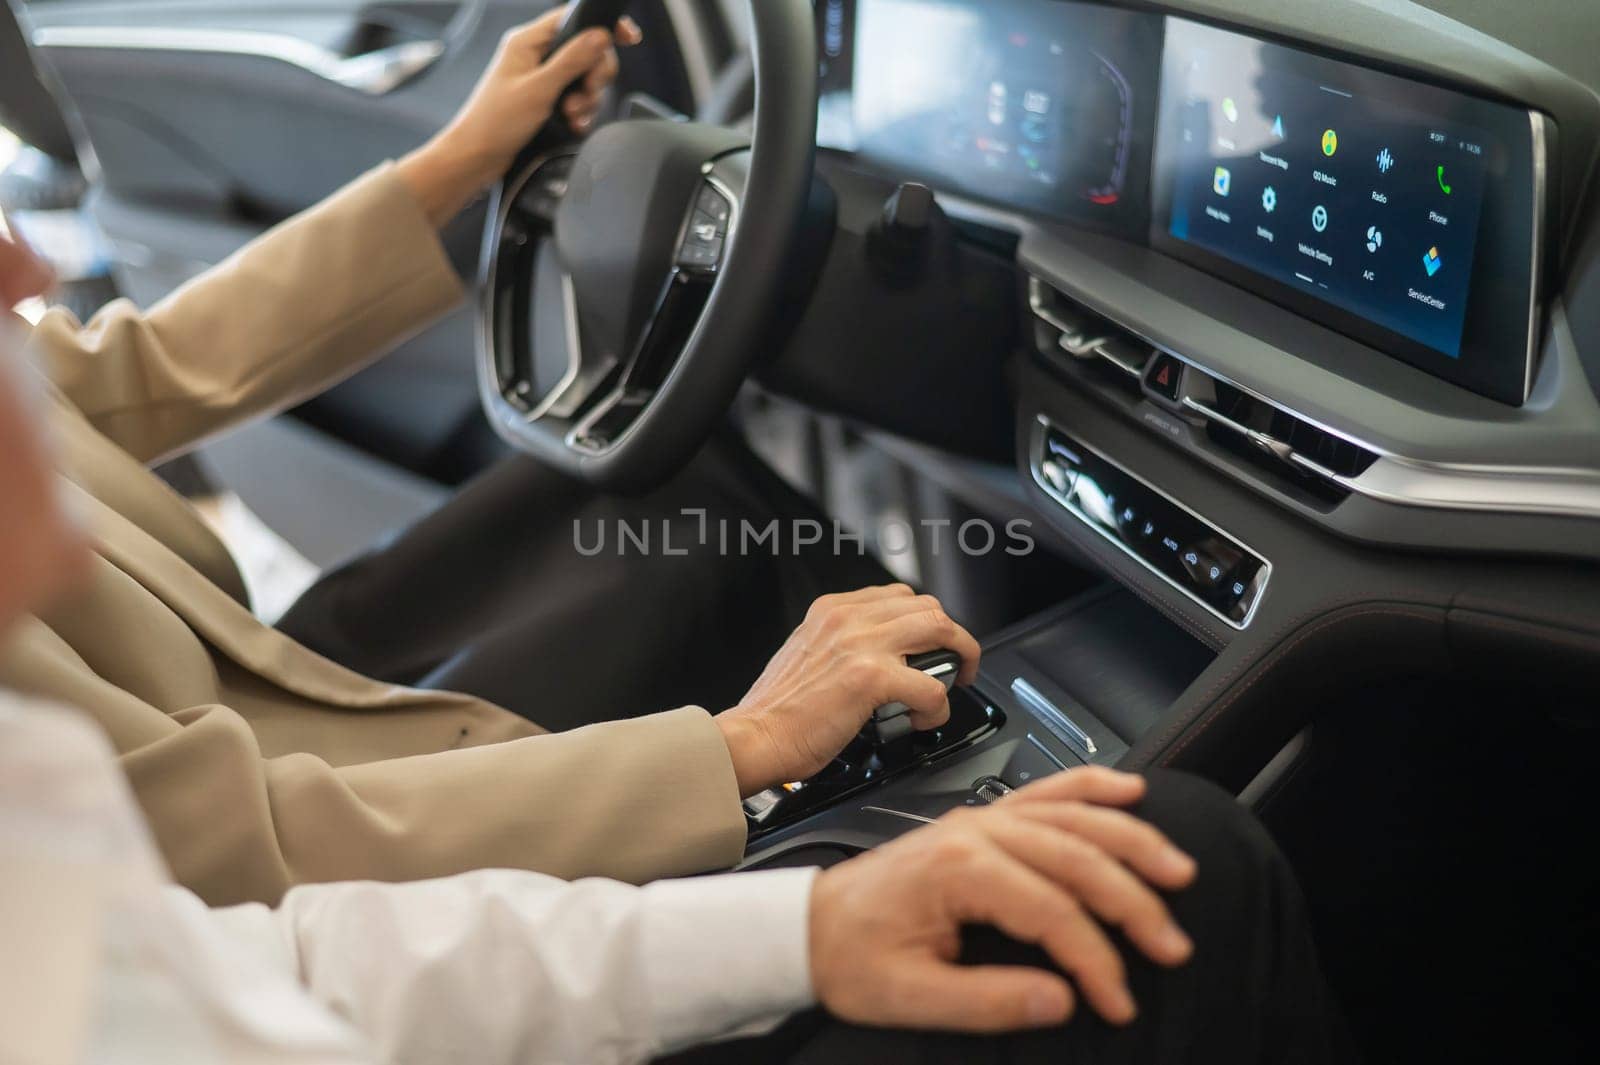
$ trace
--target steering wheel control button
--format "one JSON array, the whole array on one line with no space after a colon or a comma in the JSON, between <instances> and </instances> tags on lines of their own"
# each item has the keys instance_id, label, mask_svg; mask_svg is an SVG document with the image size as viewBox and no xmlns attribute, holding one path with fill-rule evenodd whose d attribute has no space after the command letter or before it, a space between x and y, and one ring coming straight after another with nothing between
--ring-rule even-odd
<instances>
[{"instance_id":1,"label":"steering wheel control button","mask_svg":"<svg viewBox=\"0 0 1600 1065\"><path fill-rule=\"evenodd\" d=\"M713 273L720 267L733 216L733 204L710 183L704 183L696 197L692 211L677 258L678 266L686 270L702 273Z\"/></svg>"},{"instance_id":2,"label":"steering wheel control button","mask_svg":"<svg viewBox=\"0 0 1600 1065\"><path fill-rule=\"evenodd\" d=\"M1170 403L1177 404L1179 400L1183 371L1183 364L1171 355L1158 354L1152 361L1147 371L1145 381L1146 387L1154 394Z\"/></svg>"},{"instance_id":3,"label":"steering wheel control button","mask_svg":"<svg viewBox=\"0 0 1600 1065\"><path fill-rule=\"evenodd\" d=\"M696 214L702 214L717 223L722 234L726 234L732 215L732 204L714 187L706 183L702 188L696 202Z\"/></svg>"}]
</instances>

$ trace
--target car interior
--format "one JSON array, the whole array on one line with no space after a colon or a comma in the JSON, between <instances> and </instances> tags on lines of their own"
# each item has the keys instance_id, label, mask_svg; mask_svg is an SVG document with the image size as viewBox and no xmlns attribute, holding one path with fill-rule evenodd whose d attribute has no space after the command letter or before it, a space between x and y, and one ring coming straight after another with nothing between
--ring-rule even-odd
<instances>
[{"instance_id":1,"label":"car interior","mask_svg":"<svg viewBox=\"0 0 1600 1065\"><path fill-rule=\"evenodd\" d=\"M1586 754L1600 719L1600 137L1600 59L1592 6L1580 0L1320 0L633 0L646 45L626 51L608 122L582 142L542 137L445 238L473 298L447 319L319 399L206 445L173 480L225 487L314 567L327 567L432 508L492 463L521 452L613 493L658 486L714 433L731 431L983 639L981 679L952 693L951 723L926 735L875 722L822 775L748 800L749 867L830 863L1066 767L1178 768L1220 781L1261 816L1294 862L1313 914L1324 967L1366 1056L1389 1062L1506 1055L1573 1061L1595 1043L1582 1017L1600 956L1600 883L1582 855L1596 806ZM20 226L81 226L115 292L146 305L377 163L420 144L459 107L505 31L549 5L525 0L30 0L1 31L0 121L26 144L0 182L0 197ZM995 527L1027 529L1033 552L976 542ZM945 530L943 550L890 542L907 526Z\"/></svg>"}]
</instances>

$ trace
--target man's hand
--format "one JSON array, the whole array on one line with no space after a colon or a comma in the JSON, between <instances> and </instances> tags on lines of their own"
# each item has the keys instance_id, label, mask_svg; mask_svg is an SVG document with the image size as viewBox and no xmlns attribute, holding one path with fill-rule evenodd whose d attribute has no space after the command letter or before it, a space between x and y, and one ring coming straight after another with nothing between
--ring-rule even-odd
<instances>
[{"instance_id":1,"label":"man's hand","mask_svg":"<svg viewBox=\"0 0 1600 1065\"><path fill-rule=\"evenodd\" d=\"M1104 928L1119 927L1139 950L1161 965L1176 966L1188 960L1193 948L1154 889L1178 890L1193 882L1196 864L1153 827L1114 807L1136 802L1144 793L1144 779L1098 767L1061 773L1023 788L987 808L959 810L936 823L819 874L813 890L810 915L811 976L819 1002L841 1019L864 1025L993 1033L1063 1024L1075 1010L1074 984L1095 1011L1114 1025L1130 1023L1136 1014L1122 958ZM1018 941L1039 946L1072 978L1026 966L957 966L961 927L987 924Z\"/></svg>"},{"instance_id":2,"label":"man's hand","mask_svg":"<svg viewBox=\"0 0 1600 1065\"><path fill-rule=\"evenodd\" d=\"M631 46L643 40L640 30L631 19L623 18L612 33L599 29L588 30L572 39L552 56L549 52L568 9L563 6L505 34L494 59L466 104L441 134L401 162L401 173L436 226L448 221L471 199L503 175L519 152L552 117L558 102L574 131L585 134L591 126L606 89L616 77L620 64L614 45ZM564 101L562 95L573 82L580 83Z\"/></svg>"},{"instance_id":3,"label":"man's hand","mask_svg":"<svg viewBox=\"0 0 1600 1065\"><path fill-rule=\"evenodd\" d=\"M936 728L950 718L944 683L906 665L906 656L945 648L961 655L960 683L969 684L976 678L979 656L978 641L946 615L936 598L916 595L908 586L898 584L820 598L740 703L716 718L727 740L742 795L748 796L784 782L804 780L824 768L860 730L877 706L897 701L908 705L913 726L921 730Z\"/></svg>"}]
</instances>

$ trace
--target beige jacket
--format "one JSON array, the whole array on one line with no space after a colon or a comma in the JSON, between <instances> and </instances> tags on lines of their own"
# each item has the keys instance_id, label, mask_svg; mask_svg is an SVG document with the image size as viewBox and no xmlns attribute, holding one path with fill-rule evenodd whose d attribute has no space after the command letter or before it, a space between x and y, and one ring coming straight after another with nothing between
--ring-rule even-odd
<instances>
[{"instance_id":1,"label":"beige jacket","mask_svg":"<svg viewBox=\"0 0 1600 1065\"><path fill-rule=\"evenodd\" d=\"M0 642L0 685L83 707L106 728L176 878L213 904L276 900L295 883L351 879L409 880L486 867L525 868L564 877L603 876L636 882L731 865L743 852L744 824L728 752L709 714L695 707L548 736L507 711L470 697L385 685L342 669L257 621L247 609L243 579L225 548L189 506L144 467L207 436L315 394L426 324L460 300L460 285L427 220L391 168L380 168L311 211L268 234L146 313L119 302L84 326L57 310L39 324L33 340L56 391L60 456L69 495L80 503L100 549L86 588Z\"/></svg>"}]
</instances>

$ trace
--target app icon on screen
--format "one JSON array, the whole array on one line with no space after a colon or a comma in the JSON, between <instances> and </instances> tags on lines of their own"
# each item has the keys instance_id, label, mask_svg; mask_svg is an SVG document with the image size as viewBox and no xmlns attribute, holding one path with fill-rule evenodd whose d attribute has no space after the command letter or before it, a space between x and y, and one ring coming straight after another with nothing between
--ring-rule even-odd
<instances>
[{"instance_id":1,"label":"app icon on screen","mask_svg":"<svg viewBox=\"0 0 1600 1065\"><path fill-rule=\"evenodd\" d=\"M1312 213L1312 224L1317 233L1321 233L1326 230L1329 222L1329 215L1325 206L1318 204L1314 209Z\"/></svg>"},{"instance_id":2,"label":"app icon on screen","mask_svg":"<svg viewBox=\"0 0 1600 1065\"><path fill-rule=\"evenodd\" d=\"M1326 129L1322 136L1321 147L1325 156L1330 157L1334 156L1338 147L1338 136L1335 130L1331 129Z\"/></svg>"},{"instance_id":3,"label":"app icon on screen","mask_svg":"<svg viewBox=\"0 0 1600 1065\"><path fill-rule=\"evenodd\" d=\"M1277 115L1274 120L1272 130L1273 136L1280 140L1284 139L1285 135L1283 120L1281 115Z\"/></svg>"},{"instance_id":4,"label":"app icon on screen","mask_svg":"<svg viewBox=\"0 0 1600 1065\"><path fill-rule=\"evenodd\" d=\"M1217 166L1214 172L1213 188L1217 195L1225 197L1229 195L1231 184L1231 173L1226 167Z\"/></svg>"},{"instance_id":5,"label":"app icon on screen","mask_svg":"<svg viewBox=\"0 0 1600 1065\"><path fill-rule=\"evenodd\" d=\"M1222 111L1226 119L1231 123L1237 123L1239 113L1236 103L1232 97L1225 97L1222 102Z\"/></svg>"},{"instance_id":6,"label":"app icon on screen","mask_svg":"<svg viewBox=\"0 0 1600 1065\"><path fill-rule=\"evenodd\" d=\"M1383 243L1383 235L1381 230L1376 226L1371 226L1367 232L1367 240L1366 247L1369 253L1376 253L1381 247Z\"/></svg>"},{"instance_id":7,"label":"app icon on screen","mask_svg":"<svg viewBox=\"0 0 1600 1065\"><path fill-rule=\"evenodd\" d=\"M1423 262L1429 277L1435 276L1442 267L1442 258L1436 246L1431 248L1423 257Z\"/></svg>"},{"instance_id":8,"label":"app icon on screen","mask_svg":"<svg viewBox=\"0 0 1600 1065\"><path fill-rule=\"evenodd\" d=\"M1385 146L1379 153L1376 158L1377 166L1381 173L1386 174L1393 168L1395 161L1393 156L1389 149Z\"/></svg>"},{"instance_id":9,"label":"app icon on screen","mask_svg":"<svg viewBox=\"0 0 1600 1065\"><path fill-rule=\"evenodd\" d=\"M1277 194L1274 187L1269 185L1263 192L1262 197L1262 205L1264 210L1268 213L1274 212L1277 204Z\"/></svg>"}]
</instances>

